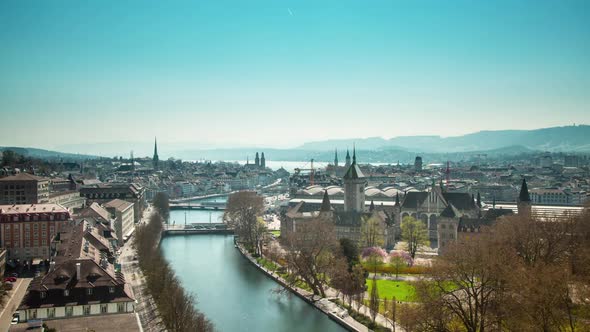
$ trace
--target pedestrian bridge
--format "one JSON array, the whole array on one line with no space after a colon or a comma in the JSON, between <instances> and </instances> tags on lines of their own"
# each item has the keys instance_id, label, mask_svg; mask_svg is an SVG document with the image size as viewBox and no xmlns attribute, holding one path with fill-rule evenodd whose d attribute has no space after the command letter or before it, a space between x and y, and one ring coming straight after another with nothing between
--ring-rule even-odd
<instances>
[{"instance_id":1,"label":"pedestrian bridge","mask_svg":"<svg viewBox=\"0 0 590 332\"><path fill-rule=\"evenodd\" d=\"M233 234L233 229L228 227L226 223L193 223L186 225L164 225L163 235L174 235L197 234Z\"/></svg>"},{"instance_id":2,"label":"pedestrian bridge","mask_svg":"<svg viewBox=\"0 0 590 332\"><path fill-rule=\"evenodd\" d=\"M170 210L226 210L226 202L201 202L199 203L170 203Z\"/></svg>"}]
</instances>

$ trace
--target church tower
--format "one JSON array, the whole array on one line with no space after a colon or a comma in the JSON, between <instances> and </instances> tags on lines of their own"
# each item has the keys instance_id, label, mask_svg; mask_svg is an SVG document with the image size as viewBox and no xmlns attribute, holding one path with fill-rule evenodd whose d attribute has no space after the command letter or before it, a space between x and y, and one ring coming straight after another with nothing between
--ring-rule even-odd
<instances>
[{"instance_id":1,"label":"church tower","mask_svg":"<svg viewBox=\"0 0 590 332\"><path fill-rule=\"evenodd\" d=\"M350 211L363 212L365 203L365 189L366 181L364 176L356 162L356 152L353 148L353 157L352 162L348 168L343 178L344 186L344 211ZM347 154L348 160L350 156Z\"/></svg>"},{"instance_id":2,"label":"church tower","mask_svg":"<svg viewBox=\"0 0 590 332\"><path fill-rule=\"evenodd\" d=\"M522 183L520 193L517 202L518 215L530 215L531 211L531 202L527 184L525 179L524 177Z\"/></svg>"},{"instance_id":3,"label":"church tower","mask_svg":"<svg viewBox=\"0 0 590 332\"><path fill-rule=\"evenodd\" d=\"M260 153L256 152L255 159L255 165L256 167L260 167L260 161L259 154Z\"/></svg>"},{"instance_id":4,"label":"church tower","mask_svg":"<svg viewBox=\"0 0 590 332\"><path fill-rule=\"evenodd\" d=\"M337 168L338 166L338 160L337 149L335 149L335 154L334 163L334 167Z\"/></svg>"},{"instance_id":5,"label":"church tower","mask_svg":"<svg viewBox=\"0 0 590 332\"><path fill-rule=\"evenodd\" d=\"M348 169L351 165L351 160L350 155L348 150L347 148L347 153L345 159L345 169L348 170Z\"/></svg>"},{"instance_id":6,"label":"church tower","mask_svg":"<svg viewBox=\"0 0 590 332\"><path fill-rule=\"evenodd\" d=\"M267 168L266 167L265 157L264 152L262 152L260 162L261 163L260 167L263 169Z\"/></svg>"},{"instance_id":7,"label":"church tower","mask_svg":"<svg viewBox=\"0 0 590 332\"><path fill-rule=\"evenodd\" d=\"M157 138L155 137L154 149L153 160L153 166L154 170L158 170L159 164L159 158L157 148Z\"/></svg>"}]
</instances>

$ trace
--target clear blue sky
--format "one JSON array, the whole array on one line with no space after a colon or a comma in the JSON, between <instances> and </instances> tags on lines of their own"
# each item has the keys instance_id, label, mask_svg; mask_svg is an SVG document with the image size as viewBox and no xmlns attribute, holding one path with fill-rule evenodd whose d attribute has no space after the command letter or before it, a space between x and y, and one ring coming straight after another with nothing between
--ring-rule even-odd
<instances>
[{"instance_id":1,"label":"clear blue sky","mask_svg":"<svg viewBox=\"0 0 590 332\"><path fill-rule=\"evenodd\" d=\"M162 143L197 142L214 146L251 145L288 147L307 141L334 138L428 134L450 136L486 129L522 129L590 122L590 0L523 1L409 1L329 1L325 0L295 1L145 1L64 1L4 0L0 2L0 145L51 147L72 143L151 141L156 134Z\"/></svg>"}]
</instances>

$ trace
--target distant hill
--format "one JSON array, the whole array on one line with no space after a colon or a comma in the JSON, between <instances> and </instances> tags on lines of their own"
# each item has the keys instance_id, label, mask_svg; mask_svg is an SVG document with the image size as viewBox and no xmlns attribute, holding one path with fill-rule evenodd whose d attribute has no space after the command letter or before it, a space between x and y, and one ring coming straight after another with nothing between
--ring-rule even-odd
<instances>
[{"instance_id":1,"label":"distant hill","mask_svg":"<svg viewBox=\"0 0 590 332\"><path fill-rule=\"evenodd\" d=\"M82 160L100 158L96 156L76 154L66 153L48 150L34 148L22 147L0 147L0 152L6 150L11 150L21 155L28 157L53 160L53 159L76 160Z\"/></svg>"},{"instance_id":2,"label":"distant hill","mask_svg":"<svg viewBox=\"0 0 590 332\"><path fill-rule=\"evenodd\" d=\"M483 131L465 135L452 137L428 136L406 136L396 137L388 140L376 137L361 139L353 139L333 140L305 143L299 148L305 150L328 151L328 150L351 148L353 143L364 149L374 150L394 148L400 150L435 153L445 153L479 151L501 149L512 146L520 146L532 150L558 152L590 152L590 126L586 125L555 127L531 130L517 130Z\"/></svg>"}]
</instances>

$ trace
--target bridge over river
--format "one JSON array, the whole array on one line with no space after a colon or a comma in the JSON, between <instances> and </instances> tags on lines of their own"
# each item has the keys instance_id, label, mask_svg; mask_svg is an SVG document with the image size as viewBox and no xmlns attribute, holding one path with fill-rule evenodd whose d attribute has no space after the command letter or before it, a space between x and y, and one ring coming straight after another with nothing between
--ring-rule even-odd
<instances>
[{"instance_id":1,"label":"bridge over river","mask_svg":"<svg viewBox=\"0 0 590 332\"><path fill-rule=\"evenodd\" d=\"M202 201L198 202L190 203L192 202L174 203L170 202L170 210L226 210L226 202L208 201Z\"/></svg>"}]
</instances>

